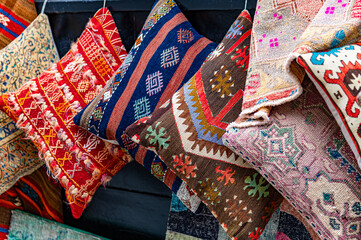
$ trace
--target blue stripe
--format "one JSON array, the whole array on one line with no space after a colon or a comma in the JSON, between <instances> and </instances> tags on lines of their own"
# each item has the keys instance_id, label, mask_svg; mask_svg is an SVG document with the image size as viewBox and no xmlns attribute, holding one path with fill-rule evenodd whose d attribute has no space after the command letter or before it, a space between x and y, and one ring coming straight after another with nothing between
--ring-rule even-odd
<instances>
[{"instance_id":1,"label":"blue stripe","mask_svg":"<svg viewBox=\"0 0 361 240\"><path fill-rule=\"evenodd\" d=\"M9 233L9 230L4 228L1 228L0 226L0 232L7 233Z\"/></svg>"},{"instance_id":2,"label":"blue stripe","mask_svg":"<svg viewBox=\"0 0 361 240\"><path fill-rule=\"evenodd\" d=\"M18 38L18 35L9 29L4 26L5 25L0 24L0 28L3 29L10 34L16 38L17 36Z\"/></svg>"},{"instance_id":3,"label":"blue stripe","mask_svg":"<svg viewBox=\"0 0 361 240\"><path fill-rule=\"evenodd\" d=\"M19 25L25 29L26 27L25 25L20 22L12 16L7 12L2 9L0 9L0 13L1 13L6 16L11 20Z\"/></svg>"}]
</instances>

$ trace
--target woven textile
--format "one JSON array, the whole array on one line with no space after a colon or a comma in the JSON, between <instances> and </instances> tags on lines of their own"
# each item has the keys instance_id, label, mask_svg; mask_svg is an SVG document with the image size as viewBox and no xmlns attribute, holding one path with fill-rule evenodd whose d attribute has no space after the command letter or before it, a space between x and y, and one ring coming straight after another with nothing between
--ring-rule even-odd
<instances>
[{"instance_id":1,"label":"woven textile","mask_svg":"<svg viewBox=\"0 0 361 240\"><path fill-rule=\"evenodd\" d=\"M170 169L176 173L206 204L225 229L229 235L239 239L258 238L274 210L278 208L281 198L275 190L241 158L232 153L229 149L223 146L221 138L228 123L235 119L238 114L237 110L242 104L243 89L248 65L248 55L251 27L251 20L248 12L244 11L234 23L226 36L217 48L208 58L199 71L167 102L150 116L141 119L126 129L126 133L135 141L156 152ZM235 34L233 29L239 29Z\"/></svg>"},{"instance_id":2,"label":"woven textile","mask_svg":"<svg viewBox=\"0 0 361 240\"><path fill-rule=\"evenodd\" d=\"M1 94L14 91L27 81L35 77L48 68L55 62L59 61L58 54L53 40L51 31L47 16L42 13L33 21L23 33L6 47L0 51L0 90ZM8 189L21 177L32 172L44 163L38 158L38 151L31 141L26 139L23 131L17 128L15 122L10 119L4 112L0 112L0 159L2 163L0 166L0 194Z\"/></svg>"},{"instance_id":3,"label":"woven textile","mask_svg":"<svg viewBox=\"0 0 361 240\"><path fill-rule=\"evenodd\" d=\"M22 178L10 189L1 195L0 196L0 239L7 239L8 230L10 225L11 213L11 209L17 209L44 217L45 218L61 222L63 221L62 204L62 200L60 186L54 183L52 179L49 179L44 168L40 168L32 174Z\"/></svg>"},{"instance_id":4,"label":"woven textile","mask_svg":"<svg viewBox=\"0 0 361 240\"><path fill-rule=\"evenodd\" d=\"M306 218L303 217L290 203L285 200L283 200L283 201L280 208L282 214L280 214L279 218L278 231L279 235L282 235L282 233L286 234L287 233L291 233L293 237L297 234L298 236L294 239L308 239L319 240L321 239L314 230L309 223ZM291 229L290 226L294 226ZM290 238L293 239L295 238Z\"/></svg>"},{"instance_id":5,"label":"woven textile","mask_svg":"<svg viewBox=\"0 0 361 240\"><path fill-rule=\"evenodd\" d=\"M34 0L5 0L0 2L0 49L4 48L7 45L21 34L37 16L36 8L35 7Z\"/></svg>"},{"instance_id":6,"label":"woven textile","mask_svg":"<svg viewBox=\"0 0 361 240\"><path fill-rule=\"evenodd\" d=\"M153 8L136 42L122 66L110 83L92 103L75 117L74 122L104 139L115 140L127 149L133 149L136 145L123 135L126 127L138 120L151 114L155 108L160 106L173 95L176 90L185 82L194 75L208 55L216 47L214 43L198 34L192 27L173 0L160 0Z\"/></svg>"},{"instance_id":7,"label":"woven textile","mask_svg":"<svg viewBox=\"0 0 361 240\"><path fill-rule=\"evenodd\" d=\"M204 239L225 240L231 239L226 233L212 214L203 203L196 212L192 213L173 193L172 198L171 207L168 220L166 238L167 240L176 239ZM272 216L258 240L313 240L318 240L320 239L310 226L305 229L303 217L285 200L281 203L281 207L274 212ZM313 234L311 238L311 233Z\"/></svg>"},{"instance_id":8,"label":"woven textile","mask_svg":"<svg viewBox=\"0 0 361 240\"><path fill-rule=\"evenodd\" d=\"M166 239L175 239L174 234L176 233L184 235L201 239L216 240L230 240L230 238L221 226L217 220L203 203L195 213L191 212L180 200L173 192L170 211L168 219L167 230L167 235Z\"/></svg>"},{"instance_id":9,"label":"woven textile","mask_svg":"<svg viewBox=\"0 0 361 240\"><path fill-rule=\"evenodd\" d=\"M119 67L125 56L125 50L110 12L105 8L99 10L87 25L85 30L71 50L56 64L36 78L27 82L15 92L6 94L1 106L11 108L10 114L20 127L38 147L48 167L66 190L66 194L74 217L78 219L100 184L105 183L127 162L122 149L105 142L88 132L73 124L72 118L93 99Z\"/></svg>"},{"instance_id":10,"label":"woven textile","mask_svg":"<svg viewBox=\"0 0 361 240\"><path fill-rule=\"evenodd\" d=\"M74 122L102 138L110 140L117 140L121 147L126 148L130 154L134 158L156 177L172 189L192 211L196 210L200 202L196 195L190 197L185 185L173 172L168 170L165 164L152 152L140 147L123 134L126 128L135 121L147 116L156 108L160 106L168 99L191 77L195 74L211 51L215 49L216 44L197 33L182 13L173 0L160 0L153 8L135 44L129 53L124 63L105 89L84 109L74 118Z\"/></svg>"},{"instance_id":11,"label":"woven textile","mask_svg":"<svg viewBox=\"0 0 361 240\"><path fill-rule=\"evenodd\" d=\"M106 239L81 230L52 221L36 216L18 210L14 210L12 213L10 226L8 240L20 240L24 239L29 240L61 240L97 240Z\"/></svg>"},{"instance_id":12,"label":"woven textile","mask_svg":"<svg viewBox=\"0 0 361 240\"><path fill-rule=\"evenodd\" d=\"M321 239L356 239L361 235L360 218L361 190L359 186L361 179L361 172L351 150L322 98L309 79L304 79L304 94L296 100L273 109L270 124L266 126L246 128L231 128L223 137L223 142L255 167L307 220Z\"/></svg>"},{"instance_id":13,"label":"woven textile","mask_svg":"<svg viewBox=\"0 0 361 240\"><path fill-rule=\"evenodd\" d=\"M259 1L252 34L250 69L247 80L242 111L234 126L242 127L261 124L267 122L271 106L276 106L297 98L302 92L301 82L304 76L304 70L293 60L301 53L320 51L351 43L360 38L360 15L356 14L359 10L360 0L326 0L302 1L288 0L284 1L274 0Z\"/></svg>"},{"instance_id":14,"label":"woven textile","mask_svg":"<svg viewBox=\"0 0 361 240\"><path fill-rule=\"evenodd\" d=\"M361 95L357 98L360 91L361 63L361 43L357 44L349 45L340 48L336 48L326 52L320 52L305 54L299 57L297 61L303 66L311 79L323 97L340 127L347 141L354 153L360 167L361 165L361 120L360 115L361 105Z\"/></svg>"}]
</instances>

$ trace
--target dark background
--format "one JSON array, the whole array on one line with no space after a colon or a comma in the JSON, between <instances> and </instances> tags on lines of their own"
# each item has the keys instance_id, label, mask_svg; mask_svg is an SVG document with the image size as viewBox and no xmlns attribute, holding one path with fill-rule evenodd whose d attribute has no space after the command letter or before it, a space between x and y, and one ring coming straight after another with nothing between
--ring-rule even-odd
<instances>
[{"instance_id":1,"label":"dark background","mask_svg":"<svg viewBox=\"0 0 361 240\"><path fill-rule=\"evenodd\" d=\"M112 239L164 239L171 198L171 191L136 162L132 162L124 167L113 179L106 188L100 187L89 205L80 219L74 219L71 215L70 209L64 199L64 223ZM201 34L213 41L220 42L233 22L244 8L244 0L176 0L178 5L196 30ZM84 29L86 24L96 11L103 6L103 1L51 0L46 5L45 13L49 16L53 34L60 56L64 56L70 48L70 44L78 38ZM154 2L153 0L108 0L106 5L112 13L125 47L129 51L138 35ZM247 8L253 17L256 5L256 0L248 0ZM35 0L38 12L40 12L43 0Z\"/></svg>"}]
</instances>

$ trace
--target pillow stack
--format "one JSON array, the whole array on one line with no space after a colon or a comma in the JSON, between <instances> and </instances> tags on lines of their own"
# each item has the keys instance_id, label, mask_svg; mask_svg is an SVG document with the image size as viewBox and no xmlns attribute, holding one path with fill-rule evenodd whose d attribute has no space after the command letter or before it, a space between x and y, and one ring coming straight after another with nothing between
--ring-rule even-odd
<instances>
[{"instance_id":1,"label":"pillow stack","mask_svg":"<svg viewBox=\"0 0 361 240\"><path fill-rule=\"evenodd\" d=\"M231 237L240 238L247 236L251 238L258 238L272 214L278 207L283 198L244 160L222 144L222 137L228 124L237 118L242 102L243 91L247 72L249 56L249 47L252 23L248 11L243 11L234 23L226 36L194 76L164 104L153 112L151 116L142 118L127 128L126 132L130 138L157 153L167 166L190 187L209 208Z\"/></svg>"}]
</instances>

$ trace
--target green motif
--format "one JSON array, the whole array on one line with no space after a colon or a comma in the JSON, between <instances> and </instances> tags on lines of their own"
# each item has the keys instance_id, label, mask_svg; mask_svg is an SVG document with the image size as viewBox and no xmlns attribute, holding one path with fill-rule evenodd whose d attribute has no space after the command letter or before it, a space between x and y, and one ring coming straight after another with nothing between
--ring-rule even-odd
<instances>
[{"instance_id":1,"label":"green motif","mask_svg":"<svg viewBox=\"0 0 361 240\"><path fill-rule=\"evenodd\" d=\"M307 124L310 124L315 125L315 122L313 120L313 116L312 112L309 112L307 115L305 120Z\"/></svg>"},{"instance_id":2,"label":"green motif","mask_svg":"<svg viewBox=\"0 0 361 240\"><path fill-rule=\"evenodd\" d=\"M263 195L263 197L267 197L269 195L269 191L267 191L270 186L270 184L262 177L260 177L258 184L257 181L257 177L258 173L256 173L253 175L253 179L249 176L245 179L245 183L247 184L249 184L242 189L246 190L249 187L254 189L251 189L248 191L248 195L252 195L253 198L257 193L258 191L259 197L256 199L259 200ZM262 185L265 183L265 184L263 187Z\"/></svg>"},{"instance_id":3,"label":"green motif","mask_svg":"<svg viewBox=\"0 0 361 240\"><path fill-rule=\"evenodd\" d=\"M272 126L268 127L268 129L261 130L258 138L255 142L256 146L261 150L265 161L274 163L280 169L285 170L288 168L296 168L297 160L302 154L301 148L297 143L293 131L293 127L289 127L277 126L277 124L273 124Z\"/></svg>"},{"instance_id":4,"label":"green motif","mask_svg":"<svg viewBox=\"0 0 361 240\"><path fill-rule=\"evenodd\" d=\"M157 122L154 129L152 128L154 127L150 126L147 128L147 132L148 132L145 137L147 139L149 139L149 143L154 146L154 145L158 143L159 147L159 149L164 148L162 149L167 149L169 146L168 139L169 141L170 137L169 135L166 139L166 134L164 126L159 129L159 133L157 133L157 129L161 122Z\"/></svg>"}]
</instances>

